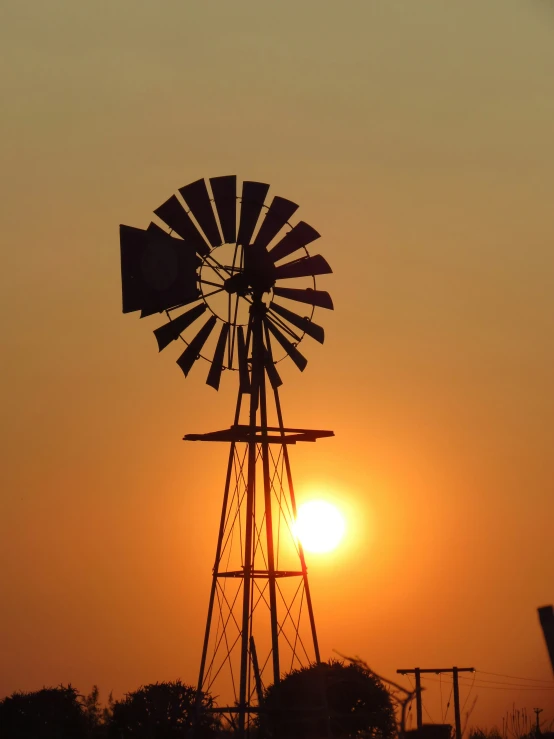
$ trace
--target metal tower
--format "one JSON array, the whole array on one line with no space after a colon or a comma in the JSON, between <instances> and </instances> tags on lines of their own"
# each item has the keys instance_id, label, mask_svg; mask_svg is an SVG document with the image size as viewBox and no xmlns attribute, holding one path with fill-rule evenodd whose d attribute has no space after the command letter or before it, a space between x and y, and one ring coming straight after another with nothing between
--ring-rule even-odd
<instances>
[{"instance_id":1,"label":"metal tower","mask_svg":"<svg viewBox=\"0 0 554 739\"><path fill-rule=\"evenodd\" d=\"M164 311L170 321L154 331L161 350L180 338L186 346L177 362L186 376L200 356L211 362L206 383L218 390L223 370L237 371L239 388L233 424L226 430L184 436L186 441L227 442L230 447L198 684L199 695L208 691L218 699L218 708L244 737L259 715L265 685L278 684L285 671L320 660L304 552L294 533L296 507L288 446L334 435L330 432L285 427L278 390L282 383L276 365L288 356L301 371L308 363L297 347L306 334L323 344L324 330L312 321L315 307L333 309L329 293L316 289L315 276L332 272L322 255L310 256L306 247L320 235L302 220L292 227L288 222L299 206L278 196L266 207L267 184L245 181L239 198L235 176L210 178L211 195L203 179L179 189L183 203L174 195L154 211L171 231L152 223L144 230L121 225L121 253L124 312L141 310L141 317ZM298 315L275 298L307 306L308 316ZM193 324L204 315L209 316L199 329ZM283 280L294 280L293 287L282 287Z\"/></svg>"}]
</instances>

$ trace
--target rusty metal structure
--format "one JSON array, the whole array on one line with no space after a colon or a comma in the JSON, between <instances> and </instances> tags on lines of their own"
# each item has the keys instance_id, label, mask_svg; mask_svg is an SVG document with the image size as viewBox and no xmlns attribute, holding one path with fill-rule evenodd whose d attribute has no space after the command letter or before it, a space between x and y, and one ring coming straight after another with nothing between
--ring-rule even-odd
<instances>
[{"instance_id":1,"label":"rusty metal structure","mask_svg":"<svg viewBox=\"0 0 554 739\"><path fill-rule=\"evenodd\" d=\"M290 222L299 206L277 195L266 205L269 184L245 180L239 188L235 175L198 180L183 187L154 211L158 220L144 229L120 226L123 313L140 311L141 317L163 313L168 320L154 332L160 350L178 343L183 349L176 361L186 377L200 358L208 361L207 385L219 390L222 374L234 374L239 384L232 426L214 432L185 435L185 441L229 444L222 506L198 681L198 695L209 692L218 698L217 708L244 738L256 721L266 684L278 684L283 674L295 667L321 661L304 552L294 532L296 507L289 449L294 445L334 435L331 431L286 427L278 391L281 385L280 362L289 359L303 372L308 361L297 346L307 336L323 344L325 330L313 320L316 308L334 309L329 293L316 288L316 277L332 272L325 258L310 254L307 247L320 237L316 230L303 221Z\"/></svg>"}]
</instances>

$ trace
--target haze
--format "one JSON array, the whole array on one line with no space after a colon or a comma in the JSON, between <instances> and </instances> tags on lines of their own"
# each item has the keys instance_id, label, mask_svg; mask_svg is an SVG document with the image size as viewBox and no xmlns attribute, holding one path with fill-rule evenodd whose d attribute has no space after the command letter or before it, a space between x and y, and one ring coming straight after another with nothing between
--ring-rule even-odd
<instances>
[{"instance_id":1,"label":"haze","mask_svg":"<svg viewBox=\"0 0 554 739\"><path fill-rule=\"evenodd\" d=\"M549 680L552 676L536 615L537 606L554 601L553 381L554 8L545 0L518 0L303 2L33 2L6 0L0 12L0 44L3 50L1 331L2 350L0 695L70 682L84 692L97 682L106 697L164 678L196 681L224 477L226 448L181 442L183 433L217 430L231 423L235 386L227 377L218 395L205 384L205 368L195 367L186 382L171 356L158 356L152 331L159 323L121 314L118 223L146 227L152 210L178 188L200 177L230 174L271 183L273 192L300 203L299 215L324 235L319 245L335 272L318 283L333 294L335 314L321 316L327 343L308 347L305 374L287 366L282 397L287 424L335 430L336 438L292 450L298 497L333 496L357 523L335 556L308 557L322 655L358 654L379 673L393 678L397 668L472 665L484 671ZM470 723L499 724L507 708L540 705L554 719L553 692L515 692L482 688ZM431 713L439 703L431 684L425 699Z\"/></svg>"}]
</instances>

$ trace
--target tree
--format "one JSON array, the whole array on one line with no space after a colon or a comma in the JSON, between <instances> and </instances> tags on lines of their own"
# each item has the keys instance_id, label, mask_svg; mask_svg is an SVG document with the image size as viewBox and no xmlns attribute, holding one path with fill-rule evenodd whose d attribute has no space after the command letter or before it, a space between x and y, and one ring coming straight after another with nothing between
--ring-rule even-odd
<instances>
[{"instance_id":1,"label":"tree","mask_svg":"<svg viewBox=\"0 0 554 739\"><path fill-rule=\"evenodd\" d=\"M100 705L98 685L94 685L91 692L87 696L82 697L81 701L84 713L86 717L90 735L94 736L98 735L102 722L102 709Z\"/></svg>"},{"instance_id":2,"label":"tree","mask_svg":"<svg viewBox=\"0 0 554 739\"><path fill-rule=\"evenodd\" d=\"M108 697L108 702L107 706L101 706L99 690L98 685L94 685L90 693L81 697L81 701L87 722L88 732L87 736L91 739L104 739L107 735L107 728L110 723L114 700L111 691Z\"/></svg>"},{"instance_id":3,"label":"tree","mask_svg":"<svg viewBox=\"0 0 554 739\"><path fill-rule=\"evenodd\" d=\"M129 694L123 699L114 703L109 729L110 739L126 739L130 736L134 739L186 739L193 725L196 711L196 689L179 681L148 684ZM209 710L213 705L212 698L204 694L201 699L199 714L195 727L195 739L209 739L218 735L219 721Z\"/></svg>"},{"instance_id":4,"label":"tree","mask_svg":"<svg viewBox=\"0 0 554 739\"><path fill-rule=\"evenodd\" d=\"M373 739L392 739L396 733L396 723L390 694L381 681L369 671L356 664L345 665L337 659L292 671L280 681L278 688L273 684L265 692L263 706L264 711L260 716L259 724L262 736L291 739L315 739L331 737L338 739L364 738Z\"/></svg>"},{"instance_id":5,"label":"tree","mask_svg":"<svg viewBox=\"0 0 554 739\"><path fill-rule=\"evenodd\" d=\"M46 688L32 692L17 692L0 702L0 736L4 739L73 739L87 739L88 723L78 692L69 684L66 688L62 685L56 688Z\"/></svg>"}]
</instances>

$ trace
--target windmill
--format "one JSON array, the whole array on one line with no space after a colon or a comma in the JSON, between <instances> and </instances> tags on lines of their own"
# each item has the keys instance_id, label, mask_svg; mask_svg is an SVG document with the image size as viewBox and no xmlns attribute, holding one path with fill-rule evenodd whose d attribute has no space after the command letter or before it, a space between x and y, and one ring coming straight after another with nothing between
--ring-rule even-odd
<instances>
[{"instance_id":1,"label":"windmill","mask_svg":"<svg viewBox=\"0 0 554 739\"><path fill-rule=\"evenodd\" d=\"M303 221L289 223L299 206L277 195L266 206L269 184L244 180L239 197L235 175L200 179L181 188L153 212L164 226L153 222L145 229L120 226L123 313L140 311L140 317L165 313L167 321L154 331L160 351L177 342L182 350L176 361L186 377L201 357L209 362L206 383L218 390L223 372L236 374L238 391L233 424L224 430L184 436L185 441L222 442L230 445L198 683L199 694L209 691L224 703L217 708L245 737L260 711L265 683L278 684L283 672L320 660L316 629L304 553L294 533L296 510L289 446L334 435L331 431L288 428L284 423L279 393L279 363L288 357L302 372L308 362L297 346L307 336L323 344L324 329L312 320L316 308L334 309L330 294L316 288L316 276L332 272L323 256L310 254L307 247L320 237L316 230Z\"/></svg>"}]
</instances>

